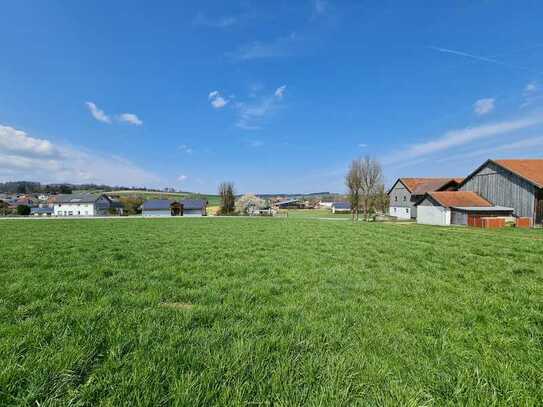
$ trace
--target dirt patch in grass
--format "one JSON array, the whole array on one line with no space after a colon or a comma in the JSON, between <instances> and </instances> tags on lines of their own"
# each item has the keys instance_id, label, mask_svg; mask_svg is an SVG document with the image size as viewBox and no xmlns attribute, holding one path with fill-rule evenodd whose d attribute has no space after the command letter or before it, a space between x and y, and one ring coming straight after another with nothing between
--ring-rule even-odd
<instances>
[{"instance_id":1,"label":"dirt patch in grass","mask_svg":"<svg viewBox=\"0 0 543 407\"><path fill-rule=\"evenodd\" d=\"M174 309L179 310L188 310L192 309L194 305L189 303L173 302L166 302L164 303L160 303L160 306L166 308Z\"/></svg>"}]
</instances>

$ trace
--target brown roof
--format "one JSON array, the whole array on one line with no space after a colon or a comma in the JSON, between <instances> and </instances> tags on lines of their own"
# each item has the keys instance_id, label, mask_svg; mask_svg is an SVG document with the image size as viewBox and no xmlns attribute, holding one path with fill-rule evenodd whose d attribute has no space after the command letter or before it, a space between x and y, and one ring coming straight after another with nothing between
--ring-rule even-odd
<instances>
[{"instance_id":1,"label":"brown roof","mask_svg":"<svg viewBox=\"0 0 543 407\"><path fill-rule=\"evenodd\" d=\"M444 207L491 207L492 204L474 192L466 191L439 191L437 192L429 192L428 194L437 202Z\"/></svg>"},{"instance_id":2,"label":"brown roof","mask_svg":"<svg viewBox=\"0 0 543 407\"><path fill-rule=\"evenodd\" d=\"M538 187L543 188L543 159L507 159L503 160L492 160L497 164L527 180L537 185Z\"/></svg>"},{"instance_id":3,"label":"brown roof","mask_svg":"<svg viewBox=\"0 0 543 407\"><path fill-rule=\"evenodd\" d=\"M432 191L436 191L447 184L452 181L458 184L461 182L461 178L400 178L401 182L405 185L410 192L415 195L423 195L428 192Z\"/></svg>"}]
</instances>

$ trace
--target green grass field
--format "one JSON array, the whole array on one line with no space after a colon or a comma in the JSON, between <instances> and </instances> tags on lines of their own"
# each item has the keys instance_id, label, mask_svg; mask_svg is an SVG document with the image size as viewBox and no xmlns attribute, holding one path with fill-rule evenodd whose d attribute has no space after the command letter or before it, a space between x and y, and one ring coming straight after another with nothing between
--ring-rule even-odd
<instances>
[{"instance_id":1,"label":"green grass field","mask_svg":"<svg viewBox=\"0 0 543 407\"><path fill-rule=\"evenodd\" d=\"M249 219L245 218L177 219L47 220L0 220L0 405L113 405L284 405L541 405L543 401L543 231L506 229L497 231L306 219Z\"/></svg>"}]
</instances>

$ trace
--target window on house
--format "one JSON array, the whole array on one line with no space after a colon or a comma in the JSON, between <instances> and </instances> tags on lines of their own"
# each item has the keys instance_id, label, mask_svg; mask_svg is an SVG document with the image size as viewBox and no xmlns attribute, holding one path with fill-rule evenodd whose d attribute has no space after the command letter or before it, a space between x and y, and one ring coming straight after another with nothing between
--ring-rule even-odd
<instances>
[{"instance_id":1,"label":"window on house","mask_svg":"<svg viewBox=\"0 0 543 407\"><path fill-rule=\"evenodd\" d=\"M404 194L403 199L404 203L407 199L407 198Z\"/></svg>"},{"instance_id":2,"label":"window on house","mask_svg":"<svg viewBox=\"0 0 543 407\"><path fill-rule=\"evenodd\" d=\"M398 201L398 197L396 195L395 197L395 201L397 202Z\"/></svg>"},{"instance_id":3,"label":"window on house","mask_svg":"<svg viewBox=\"0 0 543 407\"><path fill-rule=\"evenodd\" d=\"M406 213L409 213L409 209L407 207L406 209Z\"/></svg>"}]
</instances>

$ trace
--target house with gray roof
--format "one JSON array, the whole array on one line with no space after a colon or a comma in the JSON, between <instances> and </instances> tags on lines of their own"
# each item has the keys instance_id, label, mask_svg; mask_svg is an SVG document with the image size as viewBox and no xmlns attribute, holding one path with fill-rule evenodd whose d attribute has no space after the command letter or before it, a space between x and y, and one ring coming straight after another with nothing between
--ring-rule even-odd
<instances>
[{"instance_id":1,"label":"house with gray roof","mask_svg":"<svg viewBox=\"0 0 543 407\"><path fill-rule=\"evenodd\" d=\"M111 202L110 198L104 194L65 194L56 196L53 205L54 216L103 216L108 215Z\"/></svg>"}]
</instances>

